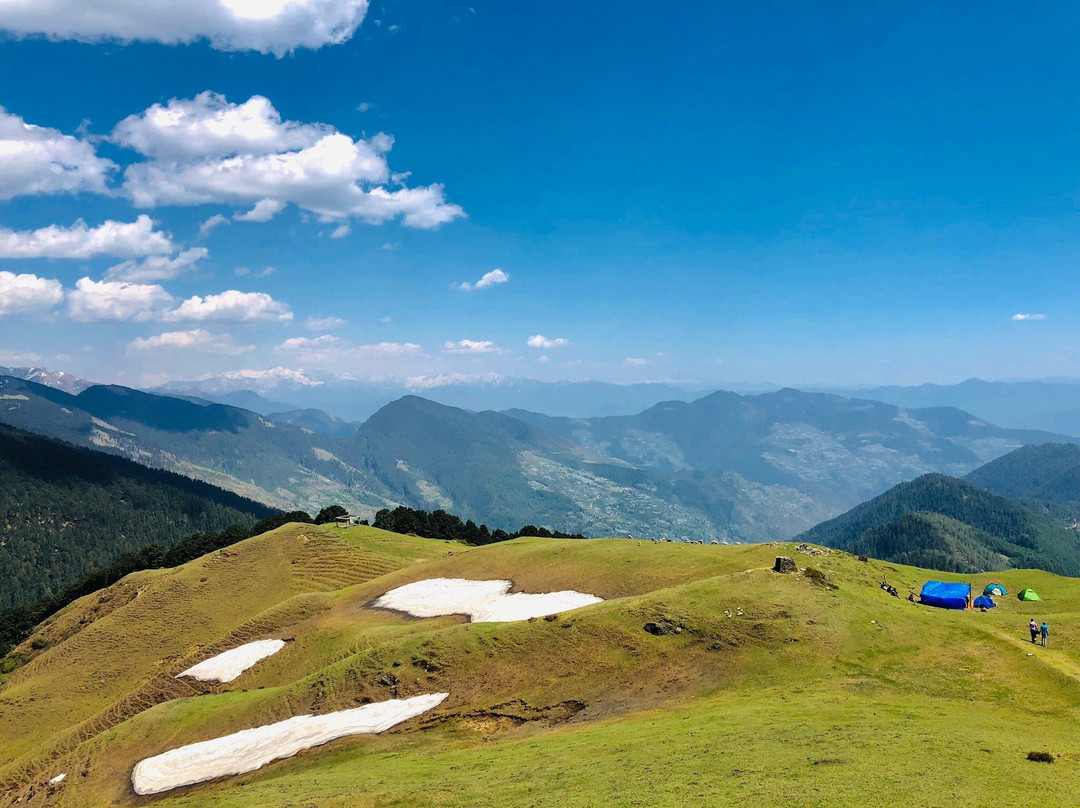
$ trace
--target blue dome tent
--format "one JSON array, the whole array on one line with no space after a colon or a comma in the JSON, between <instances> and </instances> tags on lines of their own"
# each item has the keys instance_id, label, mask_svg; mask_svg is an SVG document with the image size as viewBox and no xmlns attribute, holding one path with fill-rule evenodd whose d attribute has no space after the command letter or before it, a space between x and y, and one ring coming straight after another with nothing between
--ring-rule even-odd
<instances>
[{"instance_id":1,"label":"blue dome tent","mask_svg":"<svg viewBox=\"0 0 1080 808\"><path fill-rule=\"evenodd\" d=\"M973 603L974 608L994 608L996 605L992 599L987 595L984 594L975 599Z\"/></svg>"}]
</instances>

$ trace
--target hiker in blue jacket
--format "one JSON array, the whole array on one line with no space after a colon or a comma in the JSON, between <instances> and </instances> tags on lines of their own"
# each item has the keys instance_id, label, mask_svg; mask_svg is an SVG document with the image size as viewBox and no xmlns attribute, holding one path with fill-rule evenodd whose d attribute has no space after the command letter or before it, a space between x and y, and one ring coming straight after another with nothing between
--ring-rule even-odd
<instances>
[{"instance_id":1,"label":"hiker in blue jacket","mask_svg":"<svg viewBox=\"0 0 1080 808\"><path fill-rule=\"evenodd\" d=\"M1049 631L1047 623L1045 621L1040 625L1041 643L1042 647L1047 647L1048 631Z\"/></svg>"}]
</instances>

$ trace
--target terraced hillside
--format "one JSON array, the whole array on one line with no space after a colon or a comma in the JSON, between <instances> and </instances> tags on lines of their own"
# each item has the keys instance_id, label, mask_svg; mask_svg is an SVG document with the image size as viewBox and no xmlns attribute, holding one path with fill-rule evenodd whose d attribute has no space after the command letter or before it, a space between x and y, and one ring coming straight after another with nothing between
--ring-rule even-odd
<instances>
[{"instance_id":1,"label":"terraced hillside","mask_svg":"<svg viewBox=\"0 0 1080 808\"><path fill-rule=\"evenodd\" d=\"M978 804L1019 792L1035 805L1072 805L1080 783L1080 752L1074 731L1080 710L1080 582L1016 569L992 577L1014 591L1031 585L1045 598L1040 604L1007 599L989 613L939 611L888 596L877 584L885 577L905 593L925 581L926 572L805 545L722 546L529 539L471 548L373 530L290 525L177 568L135 575L60 612L18 650L32 658L0 684L0 804L75 806L124 805L201 806L550 806L734 804L820 806ZM439 706L382 734L347 737L253 772L148 797L136 797L130 779L137 761L179 746L303 714L318 714L427 693L449 693ZM605 601L544 619L472 624L459 615L420 619L370 606L389 589L433 578L510 579L516 591L537 593L571 589L600 596ZM268 638L286 639L285 648L224 685L173 678L193 663L245 641ZM1033 647L1022 638L1028 618L1047 619L1052 627L1050 648ZM775 555L792 555L802 571L785 575L770 570ZM933 575L983 586L992 576ZM1028 751L1051 752L1054 764L1029 762Z\"/></svg>"}]
</instances>

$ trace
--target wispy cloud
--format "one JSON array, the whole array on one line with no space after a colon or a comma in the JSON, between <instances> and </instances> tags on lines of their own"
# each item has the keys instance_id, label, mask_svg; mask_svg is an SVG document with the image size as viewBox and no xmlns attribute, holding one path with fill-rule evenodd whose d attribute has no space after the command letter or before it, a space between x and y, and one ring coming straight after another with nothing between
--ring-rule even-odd
<instances>
[{"instance_id":1,"label":"wispy cloud","mask_svg":"<svg viewBox=\"0 0 1080 808\"><path fill-rule=\"evenodd\" d=\"M1014 321L1032 321L1045 320L1047 315L1038 313L1017 313L1010 318Z\"/></svg>"},{"instance_id":2,"label":"wispy cloud","mask_svg":"<svg viewBox=\"0 0 1080 808\"><path fill-rule=\"evenodd\" d=\"M463 339L455 342L451 341L444 342L443 350L449 353L460 354L469 354L473 355L503 353L505 350L500 348L491 341L483 340L479 341L477 340Z\"/></svg>"},{"instance_id":3,"label":"wispy cloud","mask_svg":"<svg viewBox=\"0 0 1080 808\"><path fill-rule=\"evenodd\" d=\"M310 317L305 320L303 324L306 329L313 331L323 331L341 327L347 324L348 321L342 318L334 316L328 316L324 317Z\"/></svg>"},{"instance_id":4,"label":"wispy cloud","mask_svg":"<svg viewBox=\"0 0 1080 808\"><path fill-rule=\"evenodd\" d=\"M146 338L137 338L126 347L128 352L141 352L165 349L180 350L193 350L202 352L238 355L254 350L255 345L238 345L229 334L214 334L202 329L166 332Z\"/></svg>"},{"instance_id":5,"label":"wispy cloud","mask_svg":"<svg viewBox=\"0 0 1080 808\"><path fill-rule=\"evenodd\" d=\"M650 364L650 360L644 358L636 357L629 357L625 359L625 364L632 366L642 366Z\"/></svg>"},{"instance_id":6,"label":"wispy cloud","mask_svg":"<svg viewBox=\"0 0 1080 808\"><path fill-rule=\"evenodd\" d=\"M463 282L454 286L456 289L466 292L485 289L508 282L510 278L509 274L497 268L481 276L481 279L474 283Z\"/></svg>"}]
</instances>

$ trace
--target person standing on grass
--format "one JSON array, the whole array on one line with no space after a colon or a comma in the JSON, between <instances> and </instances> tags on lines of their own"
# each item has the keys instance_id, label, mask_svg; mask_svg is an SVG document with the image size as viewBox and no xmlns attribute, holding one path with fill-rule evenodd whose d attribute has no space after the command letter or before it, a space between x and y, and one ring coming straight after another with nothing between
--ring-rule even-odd
<instances>
[{"instance_id":1,"label":"person standing on grass","mask_svg":"<svg viewBox=\"0 0 1080 808\"><path fill-rule=\"evenodd\" d=\"M1048 631L1048 626L1045 621L1040 625L1041 643L1042 647L1047 647Z\"/></svg>"},{"instance_id":2,"label":"person standing on grass","mask_svg":"<svg viewBox=\"0 0 1080 808\"><path fill-rule=\"evenodd\" d=\"M1036 621L1032 618L1029 624L1029 628L1032 644L1036 643L1037 638L1039 631Z\"/></svg>"}]
</instances>

